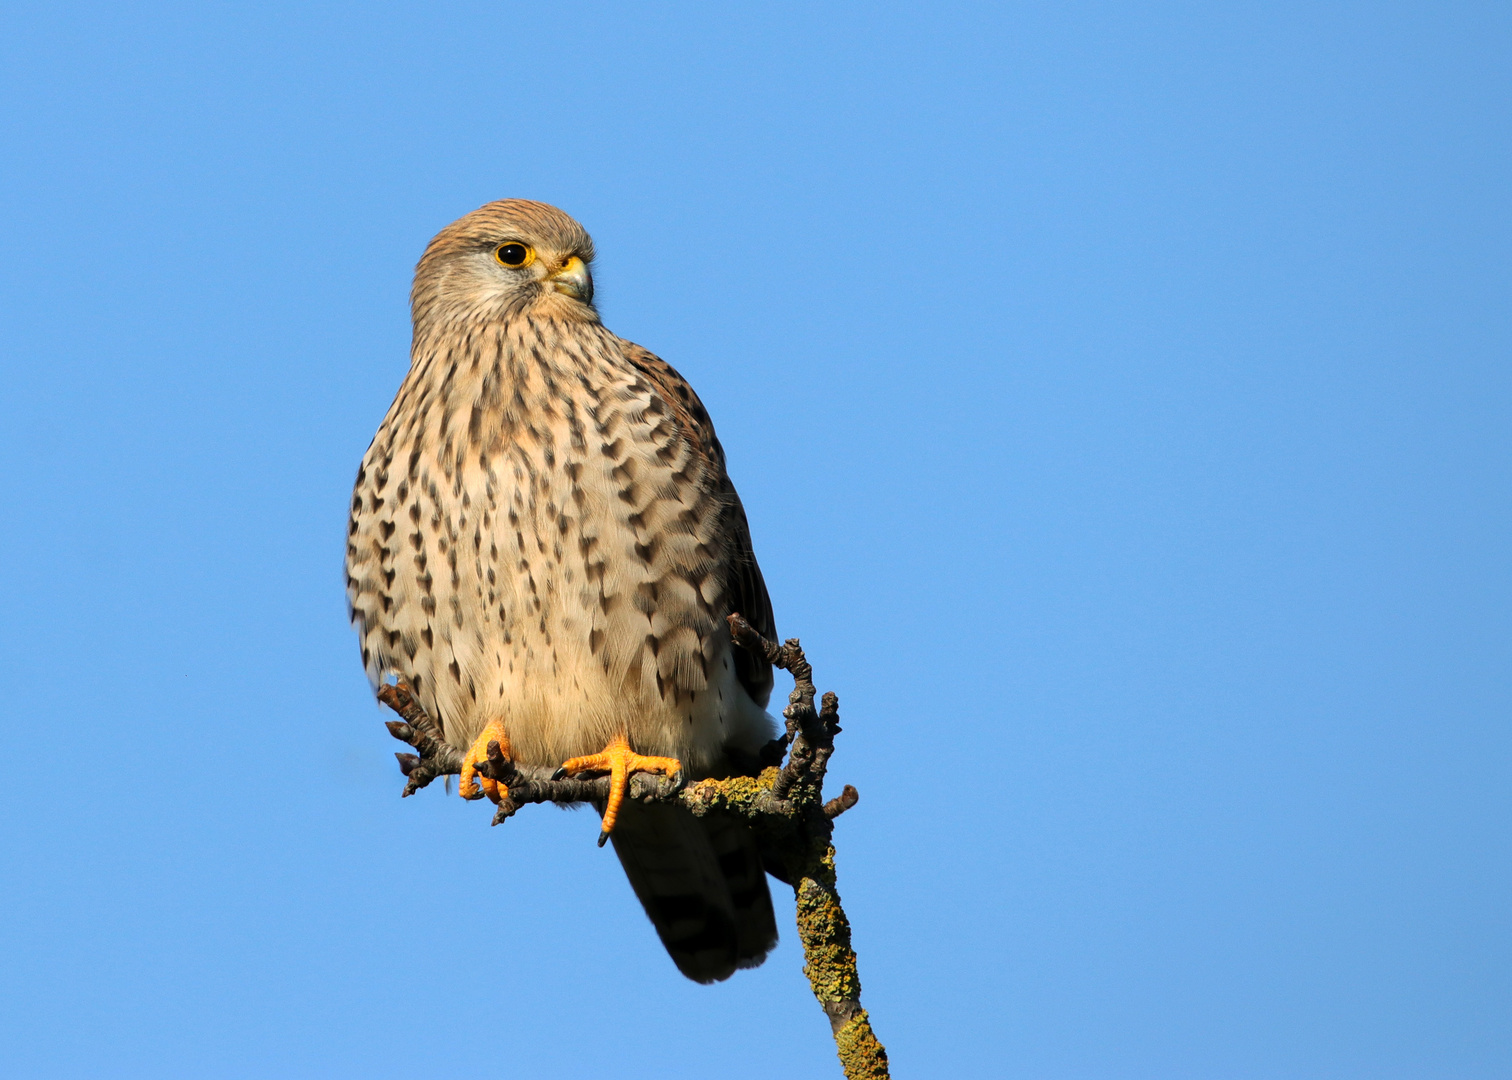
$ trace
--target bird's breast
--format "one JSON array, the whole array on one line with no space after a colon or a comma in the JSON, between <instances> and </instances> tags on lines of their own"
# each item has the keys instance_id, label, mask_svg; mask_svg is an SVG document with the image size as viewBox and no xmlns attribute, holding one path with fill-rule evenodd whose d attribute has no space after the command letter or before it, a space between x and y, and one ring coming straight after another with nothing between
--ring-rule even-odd
<instances>
[{"instance_id":1,"label":"bird's breast","mask_svg":"<svg viewBox=\"0 0 1512 1080\"><path fill-rule=\"evenodd\" d=\"M483 330L419 355L363 464L356 491L348 553L349 592L371 678L394 674L409 681L455 745L465 745L495 716L503 720L519 758L544 765L600 749L612 734L627 733L646 752L707 756L735 689L722 617L728 508L706 458L694 447L661 397L601 328L523 321Z\"/></svg>"}]
</instances>

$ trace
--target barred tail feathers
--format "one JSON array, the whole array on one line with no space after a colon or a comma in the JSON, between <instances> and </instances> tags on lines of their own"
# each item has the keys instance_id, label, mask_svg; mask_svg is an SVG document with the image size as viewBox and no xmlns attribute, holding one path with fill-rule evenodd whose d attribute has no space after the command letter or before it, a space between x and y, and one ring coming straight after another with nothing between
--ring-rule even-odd
<instances>
[{"instance_id":1,"label":"barred tail feathers","mask_svg":"<svg viewBox=\"0 0 1512 1080\"><path fill-rule=\"evenodd\" d=\"M757 967L776 943L778 930L756 840L748 826L737 820L714 816L698 818L679 805L625 803L611 837L617 854L635 892L674 963L685 976L703 984L728 978L737 968Z\"/></svg>"}]
</instances>

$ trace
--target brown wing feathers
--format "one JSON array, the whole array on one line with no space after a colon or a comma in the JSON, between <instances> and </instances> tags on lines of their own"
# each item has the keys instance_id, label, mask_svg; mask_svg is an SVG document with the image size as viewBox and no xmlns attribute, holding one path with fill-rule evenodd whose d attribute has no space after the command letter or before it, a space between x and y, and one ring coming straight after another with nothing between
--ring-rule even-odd
<instances>
[{"instance_id":1,"label":"brown wing feathers","mask_svg":"<svg viewBox=\"0 0 1512 1080\"><path fill-rule=\"evenodd\" d=\"M688 438L714 467L730 505L732 545L727 593L732 611L741 613L754 628L769 640L776 640L775 619L769 595L754 554L745 513L725 468L725 456L708 414L696 392L670 364L640 346L626 342L625 356L656 386ZM733 655L740 682L758 704L766 706L774 682L771 666L762 658L738 648Z\"/></svg>"}]
</instances>

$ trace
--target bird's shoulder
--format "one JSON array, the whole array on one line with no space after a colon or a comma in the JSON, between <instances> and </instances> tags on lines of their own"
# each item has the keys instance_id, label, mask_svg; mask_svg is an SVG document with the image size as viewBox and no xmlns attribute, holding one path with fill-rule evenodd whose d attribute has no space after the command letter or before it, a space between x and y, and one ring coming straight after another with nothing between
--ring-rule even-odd
<instances>
[{"instance_id":1,"label":"bird's shoulder","mask_svg":"<svg viewBox=\"0 0 1512 1080\"><path fill-rule=\"evenodd\" d=\"M715 432L714 426L708 411L691 385L673 366L643 346L621 339L621 351L627 362L648 380L668 407L687 440L708 462L722 485L728 482L724 452Z\"/></svg>"},{"instance_id":2,"label":"bird's shoulder","mask_svg":"<svg viewBox=\"0 0 1512 1080\"><path fill-rule=\"evenodd\" d=\"M652 383L683 429L687 438L709 461L717 477L727 510L727 548L729 557L726 586L731 610L741 613L758 632L769 639L777 637L771 601L753 548L746 514L727 471L724 452L718 440L709 413L687 380L669 363L640 345L622 339L622 351L627 360ZM735 658L739 677L753 699L764 707L770 695L773 682L772 668L765 660L737 648Z\"/></svg>"}]
</instances>

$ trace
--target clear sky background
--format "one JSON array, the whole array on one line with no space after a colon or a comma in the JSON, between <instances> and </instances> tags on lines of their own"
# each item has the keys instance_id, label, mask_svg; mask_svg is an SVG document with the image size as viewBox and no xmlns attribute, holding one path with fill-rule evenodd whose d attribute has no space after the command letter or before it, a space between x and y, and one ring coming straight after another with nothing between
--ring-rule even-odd
<instances>
[{"instance_id":1,"label":"clear sky background","mask_svg":"<svg viewBox=\"0 0 1512 1080\"><path fill-rule=\"evenodd\" d=\"M1507 1077L1512 1070L1512 13L1505 4L494 4L7 4L0 14L0 488L8 763L0 790L0 1036L6 1076L267 1078L558 1075L838 1076L828 1029L802 978L788 895L777 894L784 941L764 967L708 989L682 980L664 954L588 813L535 808L492 830L488 810L432 788L407 800L343 610L343 528L354 469L407 367L409 276L429 236L484 201L515 195L558 203L594 233L605 323L680 367L716 417L784 633L800 635L844 717L831 783L855 783L862 802L838 824L841 878L871 1014L901 1077L1170 1078Z\"/></svg>"}]
</instances>

